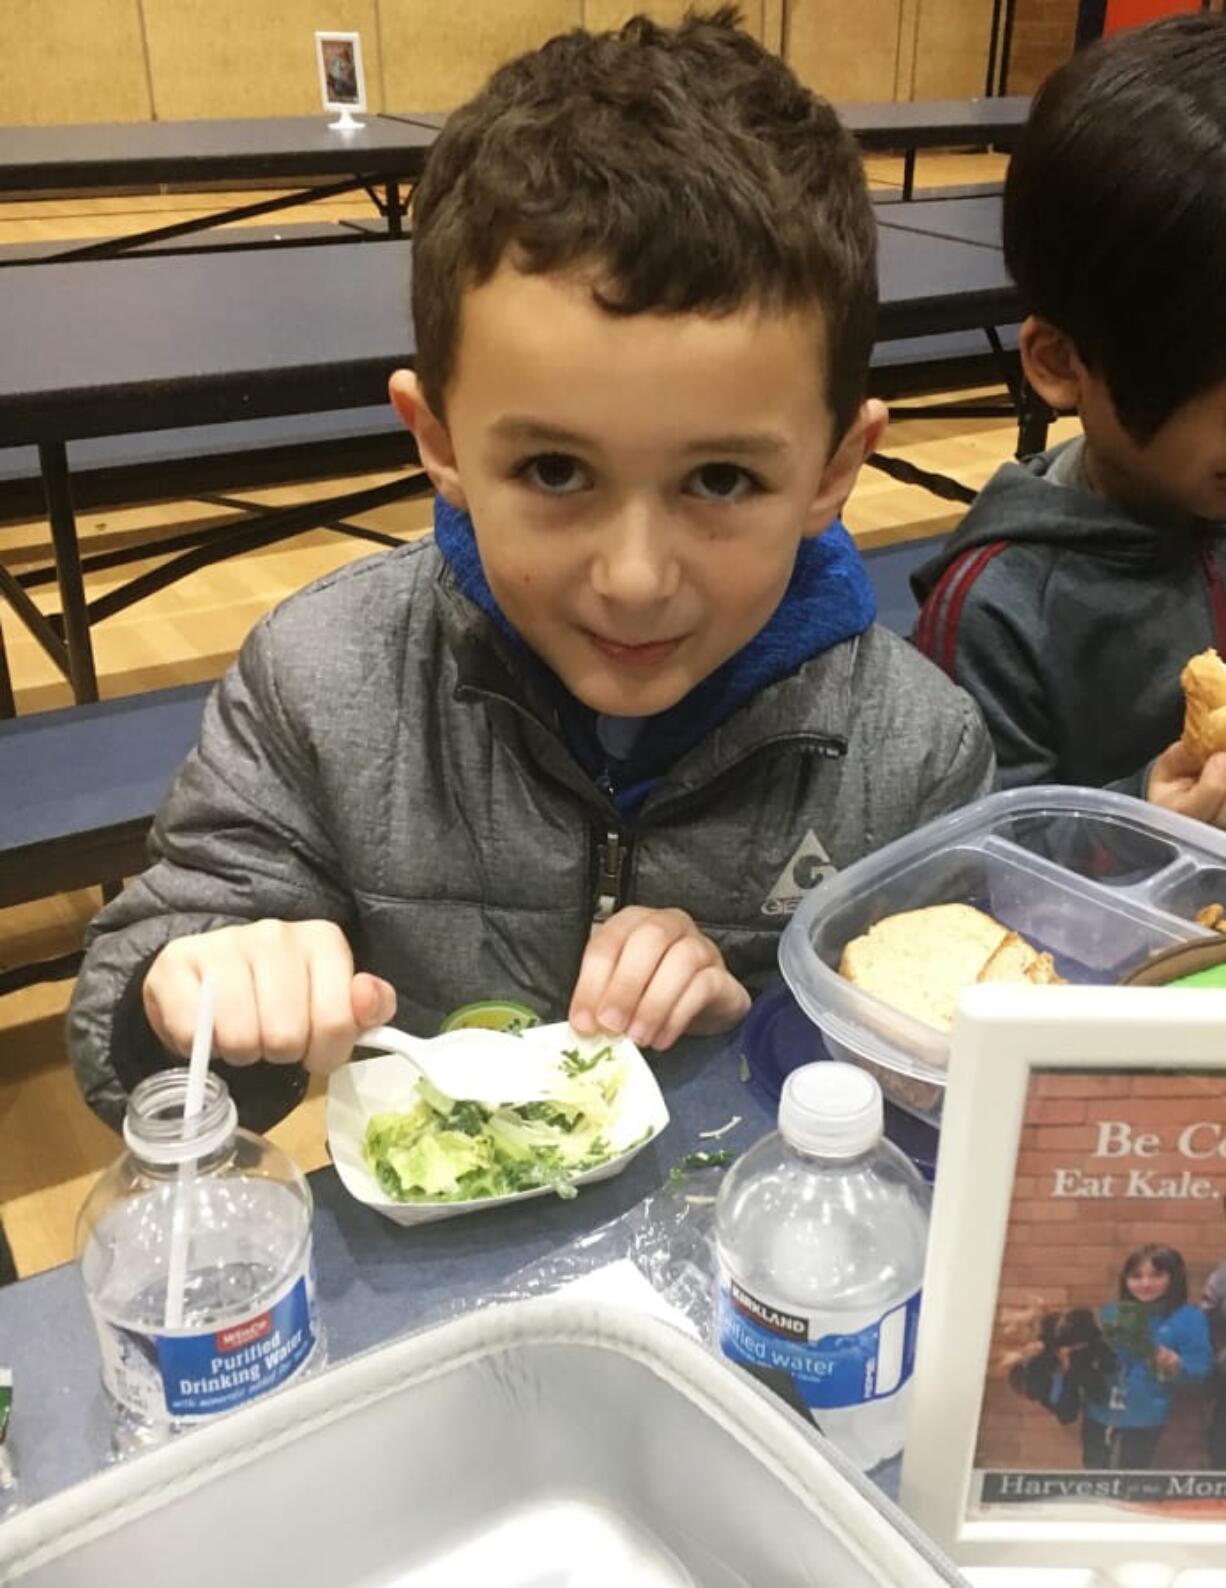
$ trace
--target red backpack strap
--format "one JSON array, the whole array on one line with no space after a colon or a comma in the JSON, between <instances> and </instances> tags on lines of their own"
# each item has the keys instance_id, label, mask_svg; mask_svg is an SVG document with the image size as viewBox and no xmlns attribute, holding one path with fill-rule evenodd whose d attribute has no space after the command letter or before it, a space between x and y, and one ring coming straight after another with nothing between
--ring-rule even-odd
<instances>
[{"instance_id":1,"label":"red backpack strap","mask_svg":"<svg viewBox=\"0 0 1226 1588\"><path fill-rule=\"evenodd\" d=\"M981 547L969 548L948 566L924 603L917 626L916 641L918 648L953 678L959 624L964 606L974 584L989 563L1009 546L1008 541L997 541Z\"/></svg>"}]
</instances>

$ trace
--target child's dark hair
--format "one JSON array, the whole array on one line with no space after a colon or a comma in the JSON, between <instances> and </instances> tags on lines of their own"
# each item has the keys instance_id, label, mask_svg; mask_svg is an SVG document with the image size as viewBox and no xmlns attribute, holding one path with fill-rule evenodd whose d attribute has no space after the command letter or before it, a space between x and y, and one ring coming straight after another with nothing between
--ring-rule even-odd
<instances>
[{"instance_id":1,"label":"child's dark hair","mask_svg":"<svg viewBox=\"0 0 1226 1588\"><path fill-rule=\"evenodd\" d=\"M666 29L639 15L617 32L564 34L501 68L477 97L450 117L430 155L413 203L414 261L413 298L418 372L429 405L440 415L455 361L463 290L488 280L509 252L518 268L531 273L591 268L593 296L608 313L729 313L749 304L786 310L820 303L825 320L827 398L841 438L863 398L874 332L877 293L875 228L858 150L829 104L804 89L788 67L739 28L735 8L725 7Z\"/></svg>"},{"instance_id":2,"label":"child's dark hair","mask_svg":"<svg viewBox=\"0 0 1226 1588\"><path fill-rule=\"evenodd\" d=\"M1188 1289L1186 1265L1182 1254L1169 1246L1158 1244L1146 1244L1132 1252L1126 1260L1121 1271L1118 1298L1123 1301L1133 1300L1126 1281L1147 1261L1156 1271L1167 1276L1168 1282L1166 1293L1155 1302L1155 1307L1167 1316L1187 1303Z\"/></svg>"},{"instance_id":3,"label":"child's dark hair","mask_svg":"<svg viewBox=\"0 0 1226 1588\"><path fill-rule=\"evenodd\" d=\"M1004 254L1028 309L1071 336L1084 362L1104 380L1122 425L1136 442L1145 444L1181 405L1226 378L1226 18L1205 14L1176 16L1094 43L1051 76L1040 90L1010 165L1004 199Z\"/></svg>"}]
</instances>

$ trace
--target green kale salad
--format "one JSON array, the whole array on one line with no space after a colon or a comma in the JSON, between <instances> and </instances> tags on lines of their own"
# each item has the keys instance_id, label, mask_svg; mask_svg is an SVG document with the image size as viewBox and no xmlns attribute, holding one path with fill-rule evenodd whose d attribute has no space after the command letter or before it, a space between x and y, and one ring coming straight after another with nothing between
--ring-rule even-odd
<instances>
[{"instance_id":1,"label":"green kale salad","mask_svg":"<svg viewBox=\"0 0 1226 1588\"><path fill-rule=\"evenodd\" d=\"M639 1142L612 1147L609 1137L628 1067L610 1043L586 1055L573 1048L562 1053L557 1088L547 1100L495 1107L449 1098L421 1078L415 1107L406 1112L384 1112L369 1119L363 1144L363 1158L386 1194L400 1202L457 1202L551 1188L564 1198L575 1196L574 1178L609 1161Z\"/></svg>"}]
</instances>

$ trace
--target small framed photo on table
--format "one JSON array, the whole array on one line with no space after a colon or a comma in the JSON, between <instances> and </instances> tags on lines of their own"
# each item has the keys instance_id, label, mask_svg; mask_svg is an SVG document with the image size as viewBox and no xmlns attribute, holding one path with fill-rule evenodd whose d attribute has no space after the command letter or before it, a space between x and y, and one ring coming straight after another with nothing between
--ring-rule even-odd
<instances>
[{"instance_id":1,"label":"small framed photo on table","mask_svg":"<svg viewBox=\"0 0 1226 1588\"><path fill-rule=\"evenodd\" d=\"M360 35L355 32L328 32L316 31L315 38L322 104L326 110L340 112L339 119L329 125L335 129L344 130L358 127L362 124L354 119L354 112L365 112L367 104Z\"/></svg>"},{"instance_id":2,"label":"small framed photo on table","mask_svg":"<svg viewBox=\"0 0 1226 1588\"><path fill-rule=\"evenodd\" d=\"M902 1486L903 1506L961 1565L987 1567L1093 1569L1096 1582L1132 1582L1138 1568L1223 1571L1226 1556L1226 992L1206 989L982 986L965 993L953 1037Z\"/></svg>"}]
</instances>

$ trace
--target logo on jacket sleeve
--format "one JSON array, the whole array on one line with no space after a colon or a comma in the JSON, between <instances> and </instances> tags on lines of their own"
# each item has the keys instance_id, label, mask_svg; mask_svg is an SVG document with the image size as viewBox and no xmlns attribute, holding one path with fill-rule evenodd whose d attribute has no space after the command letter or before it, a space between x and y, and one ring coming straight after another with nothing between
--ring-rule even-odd
<instances>
[{"instance_id":1,"label":"logo on jacket sleeve","mask_svg":"<svg viewBox=\"0 0 1226 1588\"><path fill-rule=\"evenodd\" d=\"M761 907L761 914L769 916L791 915L796 910L804 893L808 892L823 879L834 874L836 869L828 853L812 829L809 829L786 864Z\"/></svg>"}]
</instances>

